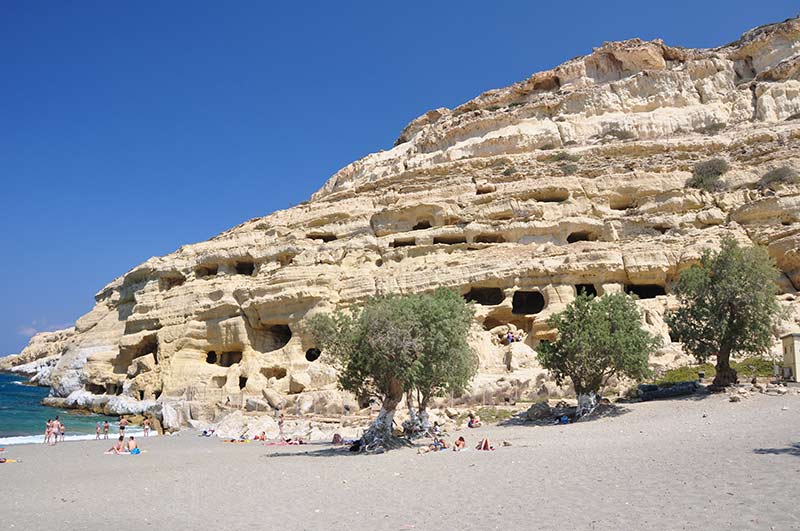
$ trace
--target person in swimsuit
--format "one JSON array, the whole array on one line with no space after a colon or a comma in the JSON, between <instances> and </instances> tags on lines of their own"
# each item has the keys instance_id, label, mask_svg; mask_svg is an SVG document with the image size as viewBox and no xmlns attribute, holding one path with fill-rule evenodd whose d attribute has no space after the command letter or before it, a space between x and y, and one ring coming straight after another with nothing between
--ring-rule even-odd
<instances>
[{"instance_id":1,"label":"person in swimsuit","mask_svg":"<svg viewBox=\"0 0 800 531\"><path fill-rule=\"evenodd\" d=\"M125 429L128 424L128 420L125 418L121 416L120 418L119 425L119 431L120 435L124 435Z\"/></svg>"},{"instance_id":2,"label":"person in swimsuit","mask_svg":"<svg viewBox=\"0 0 800 531\"><path fill-rule=\"evenodd\" d=\"M45 435L45 441L44 439L45 444L49 444L52 431L52 419L48 419L46 424Z\"/></svg>"},{"instance_id":3,"label":"person in swimsuit","mask_svg":"<svg viewBox=\"0 0 800 531\"><path fill-rule=\"evenodd\" d=\"M125 452L125 447L124 436L120 435L117 442L107 451L110 453L119 454Z\"/></svg>"},{"instance_id":4,"label":"person in swimsuit","mask_svg":"<svg viewBox=\"0 0 800 531\"><path fill-rule=\"evenodd\" d=\"M51 425L51 440L53 445L57 444L60 430L61 422L60 424L59 416L56 416Z\"/></svg>"},{"instance_id":5,"label":"person in swimsuit","mask_svg":"<svg viewBox=\"0 0 800 531\"><path fill-rule=\"evenodd\" d=\"M103 426L104 440L106 440L110 438L108 436L109 432L109 425L108 421L105 421Z\"/></svg>"},{"instance_id":6,"label":"person in swimsuit","mask_svg":"<svg viewBox=\"0 0 800 531\"><path fill-rule=\"evenodd\" d=\"M64 442L65 438L65 426L62 422L60 425L60 438L61 442Z\"/></svg>"},{"instance_id":7,"label":"person in swimsuit","mask_svg":"<svg viewBox=\"0 0 800 531\"><path fill-rule=\"evenodd\" d=\"M150 422L149 418L146 418L143 422L143 431L144 437L149 437L150 426Z\"/></svg>"},{"instance_id":8,"label":"person in swimsuit","mask_svg":"<svg viewBox=\"0 0 800 531\"><path fill-rule=\"evenodd\" d=\"M135 440L133 436L129 436L127 446L127 451L133 454L138 454L141 452L136 441Z\"/></svg>"},{"instance_id":9,"label":"person in swimsuit","mask_svg":"<svg viewBox=\"0 0 800 531\"><path fill-rule=\"evenodd\" d=\"M100 440L100 436L101 430L100 422L97 422L96 425L96 440Z\"/></svg>"},{"instance_id":10,"label":"person in swimsuit","mask_svg":"<svg viewBox=\"0 0 800 531\"><path fill-rule=\"evenodd\" d=\"M453 451L460 451L464 449L465 447L465 440L463 436L460 436L456 441L453 446Z\"/></svg>"}]
</instances>

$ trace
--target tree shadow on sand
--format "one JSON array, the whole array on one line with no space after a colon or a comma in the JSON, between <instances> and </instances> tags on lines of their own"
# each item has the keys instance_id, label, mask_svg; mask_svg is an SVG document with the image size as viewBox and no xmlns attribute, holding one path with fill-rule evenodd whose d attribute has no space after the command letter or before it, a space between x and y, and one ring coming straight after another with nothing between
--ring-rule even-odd
<instances>
[{"instance_id":1,"label":"tree shadow on sand","mask_svg":"<svg viewBox=\"0 0 800 531\"><path fill-rule=\"evenodd\" d=\"M600 404L592 414L584 417L578 421L574 421L574 412L561 411L560 414L548 418L538 419L529 419L527 416L527 411L523 411L506 420L499 422L497 426L565 426L558 421L562 416L566 415L569 420L568 424L580 424L602 419L619 417L630 412L630 408L617 404ZM576 409L574 408L563 408L566 409Z\"/></svg>"},{"instance_id":2,"label":"tree shadow on sand","mask_svg":"<svg viewBox=\"0 0 800 531\"><path fill-rule=\"evenodd\" d=\"M754 453L764 455L789 455L797 457L800 457L800 443L794 443L786 447L780 448L757 448L753 450Z\"/></svg>"},{"instance_id":3,"label":"tree shadow on sand","mask_svg":"<svg viewBox=\"0 0 800 531\"><path fill-rule=\"evenodd\" d=\"M321 442L305 444L301 447L295 446L287 447L277 446L267 453L260 456L266 458L299 457L348 457L357 456L380 455L381 452L374 452L350 451L350 445L333 445L332 443ZM416 446L413 442L404 438L395 438L390 446L389 450L394 450L407 447L410 448ZM308 448L317 445L316 449ZM298 448L305 448L303 451ZM281 451L284 447L286 450Z\"/></svg>"}]
</instances>

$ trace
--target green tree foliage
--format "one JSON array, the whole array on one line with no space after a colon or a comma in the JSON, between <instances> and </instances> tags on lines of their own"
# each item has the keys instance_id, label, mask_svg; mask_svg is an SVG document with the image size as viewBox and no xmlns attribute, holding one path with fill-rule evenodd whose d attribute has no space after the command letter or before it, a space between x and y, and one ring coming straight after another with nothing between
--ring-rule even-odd
<instances>
[{"instance_id":1,"label":"green tree foliage","mask_svg":"<svg viewBox=\"0 0 800 531\"><path fill-rule=\"evenodd\" d=\"M703 363L711 356L717 356L715 386L725 386L736 382L737 375L730 363L731 356L738 354L762 355L767 352L772 344L772 330L780 308L776 300L776 282L779 272L763 247L741 247L731 238L725 238L718 253L707 249L702 255L700 263L682 272L674 292L681 304L680 308L667 316L666 320L674 337L683 343L685 349Z\"/></svg>"},{"instance_id":2,"label":"green tree foliage","mask_svg":"<svg viewBox=\"0 0 800 531\"><path fill-rule=\"evenodd\" d=\"M462 392L476 373L478 365L477 356L466 341L474 310L461 296L451 290L440 289L431 294L393 295L369 298L362 306L328 315L318 314L310 320L310 329L316 342L337 368L340 388L355 393L359 398L376 397L382 402L382 410L371 431L380 438L388 436L394 411L405 393L417 392L421 412L426 408L430 398L450 392Z\"/></svg>"},{"instance_id":3,"label":"green tree foliage","mask_svg":"<svg viewBox=\"0 0 800 531\"><path fill-rule=\"evenodd\" d=\"M617 375L640 379L649 375L648 359L651 354L661 346L661 340L641 327L641 315L632 297L622 294L611 294L596 298L581 292L575 300L563 311L550 317L547 324L558 329L557 341L541 343L538 352L539 362L552 373L560 386L570 378L581 403L581 397L588 397L591 410L601 387L610 376Z\"/></svg>"}]
</instances>

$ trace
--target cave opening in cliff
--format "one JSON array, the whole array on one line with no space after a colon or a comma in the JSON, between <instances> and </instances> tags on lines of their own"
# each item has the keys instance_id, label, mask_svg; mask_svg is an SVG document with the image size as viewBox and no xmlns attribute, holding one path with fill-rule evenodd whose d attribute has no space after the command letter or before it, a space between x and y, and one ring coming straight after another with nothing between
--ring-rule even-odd
<instances>
[{"instance_id":1,"label":"cave opening in cliff","mask_svg":"<svg viewBox=\"0 0 800 531\"><path fill-rule=\"evenodd\" d=\"M461 235L443 235L434 237L433 242L435 244L441 244L450 245L463 244L467 243L465 236Z\"/></svg>"},{"instance_id":2,"label":"cave opening in cliff","mask_svg":"<svg viewBox=\"0 0 800 531\"><path fill-rule=\"evenodd\" d=\"M635 295L640 299L652 299L658 296L666 295L664 286L656 284L631 284L625 286L625 292L631 295Z\"/></svg>"},{"instance_id":3,"label":"cave opening in cliff","mask_svg":"<svg viewBox=\"0 0 800 531\"><path fill-rule=\"evenodd\" d=\"M502 326L504 323L498 319L490 316L485 318L483 322L483 326L484 330L489 331L499 326Z\"/></svg>"},{"instance_id":4,"label":"cave opening in cliff","mask_svg":"<svg viewBox=\"0 0 800 531\"><path fill-rule=\"evenodd\" d=\"M166 291L179 286L183 285L185 281L185 276L179 274L173 275L163 276L159 278L159 291Z\"/></svg>"},{"instance_id":5,"label":"cave opening in cliff","mask_svg":"<svg viewBox=\"0 0 800 531\"><path fill-rule=\"evenodd\" d=\"M419 220L412 228L412 230L423 230L431 228L432 226L431 222L428 220Z\"/></svg>"},{"instance_id":6,"label":"cave opening in cliff","mask_svg":"<svg viewBox=\"0 0 800 531\"><path fill-rule=\"evenodd\" d=\"M512 301L512 314L536 314L542 311L545 306L545 300L543 294L538 291L516 291L513 296Z\"/></svg>"},{"instance_id":7,"label":"cave opening in cliff","mask_svg":"<svg viewBox=\"0 0 800 531\"><path fill-rule=\"evenodd\" d=\"M414 246L416 243L415 239L411 238L413 239L395 239L390 245L394 248L410 246Z\"/></svg>"},{"instance_id":8,"label":"cave opening in cliff","mask_svg":"<svg viewBox=\"0 0 800 531\"><path fill-rule=\"evenodd\" d=\"M267 334L270 340L270 344L266 348L267 351L277 350L286 346L292 338L292 332L290 327L286 324L275 324L269 326L266 331Z\"/></svg>"},{"instance_id":9,"label":"cave opening in cliff","mask_svg":"<svg viewBox=\"0 0 800 531\"><path fill-rule=\"evenodd\" d=\"M106 394L111 395L120 395L122 392L122 386L117 384L111 383L110 383L106 385Z\"/></svg>"},{"instance_id":10,"label":"cave opening in cliff","mask_svg":"<svg viewBox=\"0 0 800 531\"><path fill-rule=\"evenodd\" d=\"M305 356L306 360L310 362L313 362L317 360L321 356L321 352L320 349L316 348L311 348L306 351Z\"/></svg>"},{"instance_id":11,"label":"cave opening in cliff","mask_svg":"<svg viewBox=\"0 0 800 531\"><path fill-rule=\"evenodd\" d=\"M337 240L337 236L332 233L312 233L307 235L308 240L309 239L321 241L325 243L331 242Z\"/></svg>"},{"instance_id":12,"label":"cave opening in cliff","mask_svg":"<svg viewBox=\"0 0 800 531\"><path fill-rule=\"evenodd\" d=\"M157 390L155 391L154 392L154 399L156 400L161 396L162 392L162 390Z\"/></svg>"},{"instance_id":13,"label":"cave opening in cliff","mask_svg":"<svg viewBox=\"0 0 800 531\"><path fill-rule=\"evenodd\" d=\"M240 375L239 380L239 388L243 390L246 386L248 379L247 377L241 377Z\"/></svg>"},{"instance_id":14,"label":"cave opening in cliff","mask_svg":"<svg viewBox=\"0 0 800 531\"><path fill-rule=\"evenodd\" d=\"M140 401L144 400L145 395L145 391L143 390L139 390L138 392Z\"/></svg>"},{"instance_id":15,"label":"cave opening in cliff","mask_svg":"<svg viewBox=\"0 0 800 531\"><path fill-rule=\"evenodd\" d=\"M255 263L251 261L243 261L235 263L235 268L236 274L248 276L253 276L255 269Z\"/></svg>"},{"instance_id":16,"label":"cave opening in cliff","mask_svg":"<svg viewBox=\"0 0 800 531\"><path fill-rule=\"evenodd\" d=\"M211 382L212 386L218 388L222 388L226 385L227 381L227 377L225 376L216 376L212 377Z\"/></svg>"},{"instance_id":17,"label":"cave opening in cliff","mask_svg":"<svg viewBox=\"0 0 800 531\"><path fill-rule=\"evenodd\" d=\"M240 363L242 359L242 351L228 351L222 353L219 357L219 365L226 367L230 367L235 364Z\"/></svg>"},{"instance_id":18,"label":"cave opening in cliff","mask_svg":"<svg viewBox=\"0 0 800 531\"><path fill-rule=\"evenodd\" d=\"M106 388L105 386L87 382L85 386L86 391L96 395L101 395L106 393Z\"/></svg>"},{"instance_id":19,"label":"cave opening in cliff","mask_svg":"<svg viewBox=\"0 0 800 531\"><path fill-rule=\"evenodd\" d=\"M474 243L486 243L490 244L503 243L507 242L503 235L499 234L478 234L474 239Z\"/></svg>"},{"instance_id":20,"label":"cave opening in cliff","mask_svg":"<svg viewBox=\"0 0 800 531\"><path fill-rule=\"evenodd\" d=\"M282 367L263 367L260 371L263 376L268 379L272 378L281 379L287 376L287 370Z\"/></svg>"},{"instance_id":21,"label":"cave opening in cliff","mask_svg":"<svg viewBox=\"0 0 800 531\"><path fill-rule=\"evenodd\" d=\"M218 274L218 265L205 265L199 267L195 269L195 276L198 278L205 278L212 277Z\"/></svg>"},{"instance_id":22,"label":"cave opening in cliff","mask_svg":"<svg viewBox=\"0 0 800 531\"><path fill-rule=\"evenodd\" d=\"M137 344L129 346L121 347L118 354L113 363L113 372L117 374L126 374L133 361L137 358L152 354L157 364L157 359L158 341L156 335L149 335L144 338Z\"/></svg>"},{"instance_id":23,"label":"cave opening in cliff","mask_svg":"<svg viewBox=\"0 0 800 531\"><path fill-rule=\"evenodd\" d=\"M501 304L505 298L502 288L492 287L472 287L464 296L465 300L469 302L474 302L480 305L492 306Z\"/></svg>"},{"instance_id":24,"label":"cave opening in cliff","mask_svg":"<svg viewBox=\"0 0 800 531\"><path fill-rule=\"evenodd\" d=\"M582 241L595 241L599 238L596 233L588 231L577 231L569 234L567 238L567 243L574 243Z\"/></svg>"},{"instance_id":25,"label":"cave opening in cliff","mask_svg":"<svg viewBox=\"0 0 800 531\"><path fill-rule=\"evenodd\" d=\"M210 364L217 364L218 358L217 353L214 351L208 351L206 355L206 362Z\"/></svg>"},{"instance_id":26,"label":"cave opening in cliff","mask_svg":"<svg viewBox=\"0 0 800 531\"><path fill-rule=\"evenodd\" d=\"M576 295L584 293L588 296L595 297L597 296L597 292L596 288L594 284L575 284Z\"/></svg>"}]
</instances>

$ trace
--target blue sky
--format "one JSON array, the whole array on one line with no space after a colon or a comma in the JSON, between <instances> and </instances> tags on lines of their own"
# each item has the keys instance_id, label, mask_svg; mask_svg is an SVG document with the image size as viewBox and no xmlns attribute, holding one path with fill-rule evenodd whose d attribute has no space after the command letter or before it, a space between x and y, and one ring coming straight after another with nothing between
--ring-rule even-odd
<instances>
[{"instance_id":1,"label":"blue sky","mask_svg":"<svg viewBox=\"0 0 800 531\"><path fill-rule=\"evenodd\" d=\"M0 1L0 228L0 355L19 351L33 332L68 325L92 307L94 294L106 283L151 256L167 254L183 244L204 240L238 223L306 200L335 170L370 152L389 148L406 123L431 108L456 106L485 90L506 85L588 51L605 41L636 37L692 47L715 46L732 41L748 28L797 15L800 8L793 2L712 1L636 2L477 2L285 2L79 2Z\"/></svg>"}]
</instances>

